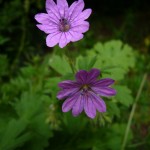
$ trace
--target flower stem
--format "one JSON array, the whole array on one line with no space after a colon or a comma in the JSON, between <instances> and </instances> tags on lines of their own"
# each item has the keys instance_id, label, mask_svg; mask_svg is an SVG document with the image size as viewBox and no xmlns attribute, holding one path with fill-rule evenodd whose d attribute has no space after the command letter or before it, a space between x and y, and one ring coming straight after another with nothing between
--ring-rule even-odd
<instances>
[{"instance_id":1,"label":"flower stem","mask_svg":"<svg viewBox=\"0 0 150 150\"><path fill-rule=\"evenodd\" d=\"M20 41L20 45L18 51L18 53L17 53L11 68L11 75L13 73L14 69L16 69L17 64L19 61L20 56L23 50L24 50L26 35L26 27L25 23L26 25L26 20L25 19L27 18L23 18L22 21L22 33Z\"/></svg>"},{"instance_id":2,"label":"flower stem","mask_svg":"<svg viewBox=\"0 0 150 150\"><path fill-rule=\"evenodd\" d=\"M67 48L65 52L65 56L71 68L73 73L74 73L75 75L76 71L75 65L73 59L71 57L70 52Z\"/></svg>"},{"instance_id":3,"label":"flower stem","mask_svg":"<svg viewBox=\"0 0 150 150\"><path fill-rule=\"evenodd\" d=\"M135 111L137 103L139 99L145 83L146 82L147 74L148 73L145 73L141 82L140 86L138 90L138 93L137 94L133 105L132 108L128 121L125 133L123 141L121 148L121 150L124 150L126 146L128 136L132 121Z\"/></svg>"}]
</instances>

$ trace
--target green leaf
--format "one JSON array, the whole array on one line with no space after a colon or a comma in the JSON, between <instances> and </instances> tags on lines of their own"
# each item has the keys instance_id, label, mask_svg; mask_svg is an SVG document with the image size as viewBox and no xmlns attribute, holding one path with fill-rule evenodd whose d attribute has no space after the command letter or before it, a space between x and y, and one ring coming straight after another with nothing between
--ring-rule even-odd
<instances>
[{"instance_id":1,"label":"green leaf","mask_svg":"<svg viewBox=\"0 0 150 150\"><path fill-rule=\"evenodd\" d=\"M128 107L133 103L133 98L131 94L131 91L128 87L124 86L115 85L114 88L116 89L117 93L115 97L116 100L122 104Z\"/></svg>"},{"instance_id":2,"label":"green leaf","mask_svg":"<svg viewBox=\"0 0 150 150\"><path fill-rule=\"evenodd\" d=\"M104 67L101 68L102 76L104 78L111 78L116 80L120 80L124 78L124 75L125 73L123 69L115 66L111 66L113 67L106 67L102 68Z\"/></svg>"},{"instance_id":3,"label":"green leaf","mask_svg":"<svg viewBox=\"0 0 150 150\"><path fill-rule=\"evenodd\" d=\"M53 99L50 101L56 103L57 102L56 97L57 93L59 90L58 84L61 80L61 78L59 77L52 77L54 78L49 78L46 82L44 88L44 92L48 94L51 94L51 98Z\"/></svg>"},{"instance_id":4,"label":"green leaf","mask_svg":"<svg viewBox=\"0 0 150 150\"><path fill-rule=\"evenodd\" d=\"M28 125L26 129L26 133L28 132L30 133L32 138L28 141L28 143L26 147L26 149L39 150L43 150L44 147L48 145L48 140L51 135L52 137L51 129L50 131L49 126L46 122L46 118L45 103L47 100L45 100L45 95L41 95L41 93L35 94L27 92L26 92L22 94L20 102L19 100L15 106L16 110L16 111L19 117L23 119L28 121ZM48 105L47 108L49 107Z\"/></svg>"},{"instance_id":5,"label":"green leaf","mask_svg":"<svg viewBox=\"0 0 150 150\"><path fill-rule=\"evenodd\" d=\"M126 128L126 124L119 124L115 123L117 124L113 124L109 131L108 133L107 131L107 148L113 150L120 150L122 142L122 140L124 136ZM133 135L132 137L132 132L129 132L128 141L128 142L132 139Z\"/></svg>"},{"instance_id":6,"label":"green leaf","mask_svg":"<svg viewBox=\"0 0 150 150\"><path fill-rule=\"evenodd\" d=\"M10 39L6 37L4 37L0 35L0 45L2 45L9 41Z\"/></svg>"},{"instance_id":7,"label":"green leaf","mask_svg":"<svg viewBox=\"0 0 150 150\"><path fill-rule=\"evenodd\" d=\"M6 129L2 137L1 136L0 144L0 148L3 149L7 150L11 150L17 147L22 145L25 141L29 140L30 136L28 133L21 135L22 132L25 131L26 128L28 124L28 122L22 119L20 120L16 120L12 119L8 124L6 127Z\"/></svg>"},{"instance_id":8,"label":"green leaf","mask_svg":"<svg viewBox=\"0 0 150 150\"><path fill-rule=\"evenodd\" d=\"M120 110L115 102L111 101L108 101L107 104L107 110L109 114L109 115L113 117L113 116L117 116L119 119L120 115Z\"/></svg>"},{"instance_id":9,"label":"green leaf","mask_svg":"<svg viewBox=\"0 0 150 150\"><path fill-rule=\"evenodd\" d=\"M76 68L79 70L89 70L93 67L97 60L96 54L95 56L91 57L92 56L87 56L85 57L81 56L77 57L76 62Z\"/></svg>"},{"instance_id":10,"label":"green leaf","mask_svg":"<svg viewBox=\"0 0 150 150\"><path fill-rule=\"evenodd\" d=\"M32 117L33 117L42 111L43 107L43 101L41 101L42 95L38 94L32 94L29 92L24 92L21 96L21 100L16 103L15 108L17 113L20 117L25 118L29 120L31 119L32 121Z\"/></svg>"},{"instance_id":11,"label":"green leaf","mask_svg":"<svg viewBox=\"0 0 150 150\"><path fill-rule=\"evenodd\" d=\"M54 55L49 61L49 64L54 70L62 75L64 75L68 73L72 72L71 68L68 62L70 60L67 61L66 59L68 58L57 56L58 55Z\"/></svg>"},{"instance_id":12,"label":"green leaf","mask_svg":"<svg viewBox=\"0 0 150 150\"><path fill-rule=\"evenodd\" d=\"M117 80L123 79L125 74L129 71L129 69L134 67L135 63L135 54L133 50L129 45L125 44L124 44L120 41L116 40L112 40L103 44L102 43L98 43L92 48L94 49L89 50L87 53L88 56L92 57L96 55L97 56L97 60L94 66L95 68L99 68L101 71L102 69L103 77L108 77L108 76Z\"/></svg>"},{"instance_id":13,"label":"green leaf","mask_svg":"<svg viewBox=\"0 0 150 150\"><path fill-rule=\"evenodd\" d=\"M70 134L74 134L74 131L76 131L76 134L85 127L85 125L87 122L87 120L81 116L81 115L77 117L73 117L71 113L69 112L70 113L65 113L63 116L63 122L66 129L65 128L66 132L69 132Z\"/></svg>"}]
</instances>

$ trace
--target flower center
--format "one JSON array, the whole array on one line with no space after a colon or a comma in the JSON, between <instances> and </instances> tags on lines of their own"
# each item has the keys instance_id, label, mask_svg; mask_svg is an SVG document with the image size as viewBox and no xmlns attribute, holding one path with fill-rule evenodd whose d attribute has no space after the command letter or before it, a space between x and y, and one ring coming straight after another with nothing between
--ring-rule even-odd
<instances>
[{"instance_id":1,"label":"flower center","mask_svg":"<svg viewBox=\"0 0 150 150\"><path fill-rule=\"evenodd\" d=\"M63 18L61 19L60 20L60 31L63 32L67 32L70 28L70 26L67 20Z\"/></svg>"},{"instance_id":2,"label":"flower center","mask_svg":"<svg viewBox=\"0 0 150 150\"><path fill-rule=\"evenodd\" d=\"M90 89L90 86L86 84L84 85L80 88L81 92L81 95L83 95L87 94Z\"/></svg>"},{"instance_id":3,"label":"flower center","mask_svg":"<svg viewBox=\"0 0 150 150\"><path fill-rule=\"evenodd\" d=\"M84 85L80 88L81 92L82 95L86 94L90 89L89 85L86 84Z\"/></svg>"},{"instance_id":4,"label":"flower center","mask_svg":"<svg viewBox=\"0 0 150 150\"><path fill-rule=\"evenodd\" d=\"M89 89L89 86L85 84L85 86L84 84L82 88L85 92L86 91Z\"/></svg>"}]
</instances>

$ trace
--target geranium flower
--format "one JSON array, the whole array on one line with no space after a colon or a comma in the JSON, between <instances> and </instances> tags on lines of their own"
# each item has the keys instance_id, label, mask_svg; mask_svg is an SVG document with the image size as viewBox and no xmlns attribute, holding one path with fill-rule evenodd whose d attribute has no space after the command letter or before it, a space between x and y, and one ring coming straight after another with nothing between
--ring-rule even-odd
<instances>
[{"instance_id":1,"label":"geranium flower","mask_svg":"<svg viewBox=\"0 0 150 150\"><path fill-rule=\"evenodd\" d=\"M74 42L82 39L83 37L83 33L84 33L89 30L89 23L86 21L85 21L90 15L92 11L91 9L87 9L83 11L84 5L84 1L82 0L75 1L69 8L68 4L66 0L57 0L57 4L52 0L46 0L46 9L47 13L40 13L36 15L35 14L35 19L41 24L37 24L37 27L41 30L48 34L46 41L47 46L52 47L59 43L59 46L62 48L66 46L69 42Z\"/></svg>"},{"instance_id":2,"label":"geranium flower","mask_svg":"<svg viewBox=\"0 0 150 150\"><path fill-rule=\"evenodd\" d=\"M97 69L93 69L88 72L84 70L80 70L80 71L76 73L76 81L67 80L59 83L58 85L62 90L57 94L57 98L60 99L65 99L65 101L62 106L62 110L63 112L67 112L71 110L72 108L72 112L73 116L77 116L84 110L87 116L91 118L94 118L96 115L96 110L102 113L105 112L106 112L106 105L102 98L100 96L108 97L113 96L116 94L116 91L110 87L114 82L114 80L109 78L100 79L97 79L100 74L100 71Z\"/></svg>"}]
</instances>

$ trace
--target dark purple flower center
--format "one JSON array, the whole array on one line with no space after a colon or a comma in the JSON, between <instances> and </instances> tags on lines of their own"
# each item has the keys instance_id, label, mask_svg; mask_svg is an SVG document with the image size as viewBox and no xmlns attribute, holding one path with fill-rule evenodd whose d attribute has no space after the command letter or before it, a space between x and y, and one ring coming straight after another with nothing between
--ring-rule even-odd
<instances>
[{"instance_id":1,"label":"dark purple flower center","mask_svg":"<svg viewBox=\"0 0 150 150\"><path fill-rule=\"evenodd\" d=\"M61 32L65 32L69 31L70 27L70 25L68 21L66 21L68 20L63 18L61 19L60 20L60 30Z\"/></svg>"},{"instance_id":2,"label":"dark purple flower center","mask_svg":"<svg viewBox=\"0 0 150 150\"><path fill-rule=\"evenodd\" d=\"M82 95L88 92L90 89L89 85L86 84L84 85L80 88L81 92Z\"/></svg>"}]
</instances>

